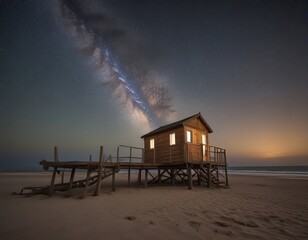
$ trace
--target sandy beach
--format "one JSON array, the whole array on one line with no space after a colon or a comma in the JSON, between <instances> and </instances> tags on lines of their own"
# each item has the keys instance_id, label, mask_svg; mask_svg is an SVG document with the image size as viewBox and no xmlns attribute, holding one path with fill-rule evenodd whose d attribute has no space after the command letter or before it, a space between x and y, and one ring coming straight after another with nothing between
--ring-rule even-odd
<instances>
[{"instance_id":1,"label":"sandy beach","mask_svg":"<svg viewBox=\"0 0 308 240\"><path fill-rule=\"evenodd\" d=\"M111 186L108 181L104 180L101 196L92 197L93 189L89 189L89 196L85 199L78 199L82 192L81 190L75 190L70 198L66 198L62 193L57 193L52 197L41 195L26 197L10 194L26 186L39 186L48 185L51 173L0 173L0 208L0 239L10 240L27 239L168 239L308 239L308 178L290 177L273 177L230 175L230 189L211 189L196 186L193 190L188 190L185 185L167 186L153 186L146 188L134 186L126 187L126 174L117 174L116 180L117 188L115 192L111 192Z\"/></svg>"}]
</instances>

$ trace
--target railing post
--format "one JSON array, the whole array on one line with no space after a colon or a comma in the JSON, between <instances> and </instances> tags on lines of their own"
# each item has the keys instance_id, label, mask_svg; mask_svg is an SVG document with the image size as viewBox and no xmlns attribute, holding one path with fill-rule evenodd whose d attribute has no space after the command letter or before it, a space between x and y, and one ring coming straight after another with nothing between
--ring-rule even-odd
<instances>
[{"instance_id":1,"label":"railing post","mask_svg":"<svg viewBox=\"0 0 308 240\"><path fill-rule=\"evenodd\" d=\"M130 147L130 151L129 162L128 177L128 186L130 186L131 172L131 166L132 152L132 147Z\"/></svg>"},{"instance_id":2,"label":"railing post","mask_svg":"<svg viewBox=\"0 0 308 240\"><path fill-rule=\"evenodd\" d=\"M224 156L225 170L226 185L228 187L229 186L228 179L227 167L226 154L226 150L224 150Z\"/></svg>"},{"instance_id":3,"label":"railing post","mask_svg":"<svg viewBox=\"0 0 308 240\"><path fill-rule=\"evenodd\" d=\"M58 156L58 150L56 145L54 148L54 161L57 162L59 161Z\"/></svg>"},{"instance_id":4,"label":"railing post","mask_svg":"<svg viewBox=\"0 0 308 240\"><path fill-rule=\"evenodd\" d=\"M97 196L100 194L101 182L102 175L102 171L103 155L103 146L100 146L99 162L98 169L97 181L96 188L94 195Z\"/></svg>"},{"instance_id":5,"label":"railing post","mask_svg":"<svg viewBox=\"0 0 308 240\"><path fill-rule=\"evenodd\" d=\"M117 163L119 163L119 150L120 146L118 146L117 149Z\"/></svg>"}]
</instances>

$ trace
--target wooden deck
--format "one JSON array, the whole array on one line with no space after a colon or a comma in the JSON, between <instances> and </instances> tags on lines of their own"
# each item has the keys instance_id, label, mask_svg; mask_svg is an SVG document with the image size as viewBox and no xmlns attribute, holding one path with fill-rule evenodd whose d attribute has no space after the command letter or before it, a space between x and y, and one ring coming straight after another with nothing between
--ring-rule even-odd
<instances>
[{"instance_id":1,"label":"wooden deck","mask_svg":"<svg viewBox=\"0 0 308 240\"><path fill-rule=\"evenodd\" d=\"M53 169L50 184L48 187L37 188L29 187L22 189L20 194L47 194L51 196L57 191L67 192L68 197L71 195L72 189L77 188L84 188L82 198L86 197L90 186L94 185L95 189L93 195L100 195L101 183L106 177L112 177L112 191L116 190L115 181L116 173L122 170L127 171L127 182L129 186L131 182L131 170L138 170L138 184L145 187L156 184L186 184L190 190L195 185L210 187L228 187L228 183L227 166L224 151L224 159L220 158L213 158L209 161L191 160L185 162L159 163L144 163L142 156L134 156L133 152L138 148L120 145L117 151L117 155L116 159L110 158L104 161L103 147L100 147L99 161L59 161L57 147L54 148L54 161L41 160L40 164L46 170ZM86 175L85 179L74 181L75 174L76 170L86 170ZM62 172L62 176L61 183L55 184L56 174ZM69 182L64 183L64 173L70 171L70 178ZM129 148L127 157L121 156L121 148Z\"/></svg>"}]
</instances>

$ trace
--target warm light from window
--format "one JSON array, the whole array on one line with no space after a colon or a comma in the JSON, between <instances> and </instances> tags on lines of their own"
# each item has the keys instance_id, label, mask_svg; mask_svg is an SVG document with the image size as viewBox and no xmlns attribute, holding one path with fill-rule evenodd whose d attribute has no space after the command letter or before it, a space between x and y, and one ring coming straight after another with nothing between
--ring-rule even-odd
<instances>
[{"instance_id":1,"label":"warm light from window","mask_svg":"<svg viewBox=\"0 0 308 240\"><path fill-rule=\"evenodd\" d=\"M186 131L186 141L189 143L193 142L192 141L192 132L190 131Z\"/></svg>"},{"instance_id":2,"label":"warm light from window","mask_svg":"<svg viewBox=\"0 0 308 240\"><path fill-rule=\"evenodd\" d=\"M205 145L207 144L206 139L206 135L202 134L202 144L206 144Z\"/></svg>"},{"instance_id":3,"label":"warm light from window","mask_svg":"<svg viewBox=\"0 0 308 240\"><path fill-rule=\"evenodd\" d=\"M155 140L154 139L150 139L150 149L154 149L155 147Z\"/></svg>"},{"instance_id":4,"label":"warm light from window","mask_svg":"<svg viewBox=\"0 0 308 240\"><path fill-rule=\"evenodd\" d=\"M170 145L175 145L176 143L175 137L175 133L171 133L173 134L170 134Z\"/></svg>"}]
</instances>

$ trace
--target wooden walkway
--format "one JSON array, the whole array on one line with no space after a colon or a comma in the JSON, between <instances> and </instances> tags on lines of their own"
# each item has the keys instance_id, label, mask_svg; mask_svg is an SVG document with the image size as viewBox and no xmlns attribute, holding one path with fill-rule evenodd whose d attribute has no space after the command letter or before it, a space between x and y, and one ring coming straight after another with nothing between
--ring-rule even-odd
<instances>
[{"instance_id":1,"label":"wooden walkway","mask_svg":"<svg viewBox=\"0 0 308 240\"><path fill-rule=\"evenodd\" d=\"M50 185L46 187L27 187L22 189L20 193L24 195L41 194L47 194L51 197L57 191L66 192L69 197L73 188L84 188L81 198L84 198L88 195L89 187L94 185L95 189L93 195L100 195L101 183L106 177L112 177L112 191L116 190L115 181L116 173L122 170L127 171L127 179L128 187L131 183L131 170L138 171L138 184L147 187L156 184L186 184L190 190L195 185L210 187L228 187L228 180L226 159L219 162L217 158L210 161L195 161L191 160L185 163L181 162L176 162L160 164L146 164L142 162L142 157L137 157L132 155L134 147L125 146L119 145L116 160L114 163L111 157L105 161L103 155L103 147L100 147L99 161L59 161L57 147L54 148L54 161L50 161L42 160L40 163L46 171L53 167ZM76 170L86 170L86 175L85 179L79 180L74 180L75 176ZM119 147L129 148L129 157L121 157L119 154ZM62 172L62 178L61 183L55 184L56 174ZM64 172L70 171L70 177L69 182L64 182ZM134 158L140 161L134 163Z\"/></svg>"}]
</instances>

